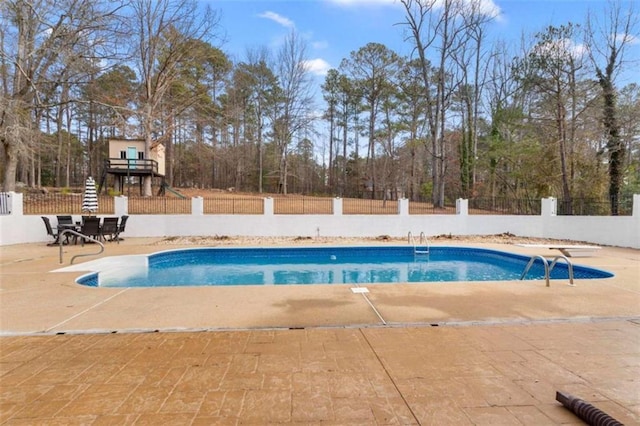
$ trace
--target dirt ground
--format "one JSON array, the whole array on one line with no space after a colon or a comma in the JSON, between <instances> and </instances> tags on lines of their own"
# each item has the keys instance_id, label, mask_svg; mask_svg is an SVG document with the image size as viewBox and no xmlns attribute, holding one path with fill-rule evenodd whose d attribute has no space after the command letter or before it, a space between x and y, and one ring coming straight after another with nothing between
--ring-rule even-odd
<instances>
[{"instance_id":1,"label":"dirt ground","mask_svg":"<svg viewBox=\"0 0 640 426\"><path fill-rule=\"evenodd\" d=\"M205 198L243 198L286 197L294 198L303 196L296 194L283 195L281 194L261 193L237 192L232 190L212 189L186 188L171 188L187 198L197 197L199 196ZM167 195L173 195L169 191Z\"/></svg>"},{"instance_id":2,"label":"dirt ground","mask_svg":"<svg viewBox=\"0 0 640 426\"><path fill-rule=\"evenodd\" d=\"M407 244L407 239L383 235L372 238L301 237L242 237L219 235L221 236L191 237L168 237L153 244L158 245L186 245L209 246L235 246L239 245L258 246L267 245L271 246L278 245L324 245L333 244L338 245L380 243L401 244ZM428 236L429 244L435 244L452 242L471 243L521 244L531 243L542 244L578 244L583 242L575 241L517 236L509 233L502 234L461 236L453 235Z\"/></svg>"}]
</instances>

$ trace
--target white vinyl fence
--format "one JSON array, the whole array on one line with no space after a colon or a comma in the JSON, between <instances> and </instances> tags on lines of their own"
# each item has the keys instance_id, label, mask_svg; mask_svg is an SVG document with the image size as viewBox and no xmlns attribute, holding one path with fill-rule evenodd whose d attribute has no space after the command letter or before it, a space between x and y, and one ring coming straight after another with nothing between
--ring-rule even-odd
<instances>
[{"instance_id":1,"label":"white vinyl fence","mask_svg":"<svg viewBox=\"0 0 640 426\"><path fill-rule=\"evenodd\" d=\"M556 198L541 199L541 214L533 216L509 215L468 215L468 200L457 199L457 215L409 215L409 200L399 199L397 214L383 215L342 215L342 199L333 199L333 215L279 215L273 213L273 198L264 198L264 215L203 215L203 198L192 198L192 213L188 215L130 215L124 237L232 236L331 237L373 237L385 235L396 237L406 237L409 231L418 236L423 231L427 237L446 234L457 235L486 235L509 233L519 236L564 239L613 246L640 248L640 195L634 195L632 216L556 216ZM8 209L9 214L0 215L0 245L43 242L51 241L40 215L23 215L22 194L9 192L11 204ZM127 196L115 197L115 216L128 214Z\"/></svg>"}]
</instances>

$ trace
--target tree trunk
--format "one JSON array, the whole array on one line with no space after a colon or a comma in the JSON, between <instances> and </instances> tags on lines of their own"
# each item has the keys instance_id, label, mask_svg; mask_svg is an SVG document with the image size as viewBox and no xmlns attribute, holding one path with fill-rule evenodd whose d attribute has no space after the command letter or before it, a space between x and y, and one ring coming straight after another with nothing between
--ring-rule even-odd
<instances>
[{"instance_id":1,"label":"tree trunk","mask_svg":"<svg viewBox=\"0 0 640 426\"><path fill-rule=\"evenodd\" d=\"M572 214L572 204L566 156L566 141L567 137L566 126L566 113L564 104L561 98L561 90L558 86L557 93L556 114L559 150L561 173L563 199L569 209L564 213L568 214Z\"/></svg>"},{"instance_id":2,"label":"tree trunk","mask_svg":"<svg viewBox=\"0 0 640 426\"><path fill-rule=\"evenodd\" d=\"M371 199L375 199L376 185L375 155L375 132L376 112L375 110L376 106L374 102L371 102L369 106L370 107L369 124L369 137L367 157L367 173L369 174L369 178L371 182Z\"/></svg>"},{"instance_id":3,"label":"tree trunk","mask_svg":"<svg viewBox=\"0 0 640 426\"><path fill-rule=\"evenodd\" d=\"M174 136L174 125L175 125L172 112L169 121L170 125L168 127L166 135L164 139L165 145L165 182L170 186L174 186L174 146L173 142Z\"/></svg>"},{"instance_id":4,"label":"tree trunk","mask_svg":"<svg viewBox=\"0 0 640 426\"><path fill-rule=\"evenodd\" d=\"M286 151L283 150L282 154L281 155L281 167L280 165L281 173L281 186L282 194L287 195L288 188L287 187L288 162L286 156Z\"/></svg>"},{"instance_id":5,"label":"tree trunk","mask_svg":"<svg viewBox=\"0 0 640 426\"><path fill-rule=\"evenodd\" d=\"M15 190L18 159L18 154L17 149L19 142L7 140L9 136L2 139L4 150L4 162L5 166L4 171L4 181L3 190L6 192Z\"/></svg>"},{"instance_id":6,"label":"tree trunk","mask_svg":"<svg viewBox=\"0 0 640 426\"><path fill-rule=\"evenodd\" d=\"M620 192L622 185L624 159L625 157L625 146L620 137L619 132L619 127L616 115L616 109L615 90L610 78L600 80L604 96L604 125L607 132L607 147L609 154L609 175L610 179L609 188L609 195L611 206L611 214L615 216L619 213L618 205Z\"/></svg>"},{"instance_id":7,"label":"tree trunk","mask_svg":"<svg viewBox=\"0 0 640 426\"><path fill-rule=\"evenodd\" d=\"M63 152L63 147L64 145L61 131L63 126L63 106L59 105L57 110L56 117L56 126L57 130L56 139L57 144L56 155L55 180L54 185L58 187L62 186L62 165L66 164L63 160L64 157Z\"/></svg>"},{"instance_id":8,"label":"tree trunk","mask_svg":"<svg viewBox=\"0 0 640 426\"><path fill-rule=\"evenodd\" d=\"M258 190L261 195L263 192L263 152L262 135L263 129L262 118L258 116L258 121L257 146L258 176Z\"/></svg>"},{"instance_id":9,"label":"tree trunk","mask_svg":"<svg viewBox=\"0 0 640 426\"><path fill-rule=\"evenodd\" d=\"M149 159L151 150L152 140L153 120L153 116L152 105L148 101L144 108L144 140L145 138L144 157L145 159ZM152 179L151 175L147 175L143 177L142 186L142 195L146 197L152 196ZM147 91L150 93L150 90Z\"/></svg>"},{"instance_id":10,"label":"tree trunk","mask_svg":"<svg viewBox=\"0 0 640 426\"><path fill-rule=\"evenodd\" d=\"M328 185L331 192L334 193L334 186L333 153L334 131L335 125L334 108L332 103L329 107L330 109L330 115L329 119L330 123L329 136L329 158L328 167L329 171L328 176Z\"/></svg>"},{"instance_id":11,"label":"tree trunk","mask_svg":"<svg viewBox=\"0 0 640 426\"><path fill-rule=\"evenodd\" d=\"M72 119L70 110L67 107L66 112L66 125L67 131L65 149L66 147L65 158L65 187L70 187L71 179L72 152L71 147L71 135ZM88 149L87 156L89 160L89 175L92 175L92 159L94 148L93 150L94 142L93 133L94 129L93 122L93 115L90 115L90 120L88 144Z\"/></svg>"},{"instance_id":12,"label":"tree trunk","mask_svg":"<svg viewBox=\"0 0 640 426\"><path fill-rule=\"evenodd\" d=\"M343 122L342 150L343 157L342 162L342 183L340 188L339 196L344 197L347 186L347 155L348 135L348 118L345 114Z\"/></svg>"}]
</instances>

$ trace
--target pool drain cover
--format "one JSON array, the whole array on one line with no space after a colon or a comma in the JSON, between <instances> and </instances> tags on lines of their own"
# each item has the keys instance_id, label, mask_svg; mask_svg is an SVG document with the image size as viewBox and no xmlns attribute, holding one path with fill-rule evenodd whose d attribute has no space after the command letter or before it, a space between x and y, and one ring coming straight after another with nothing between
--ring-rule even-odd
<instances>
[{"instance_id":1,"label":"pool drain cover","mask_svg":"<svg viewBox=\"0 0 640 426\"><path fill-rule=\"evenodd\" d=\"M351 288L351 291L354 293L367 293L369 292L368 288L364 287L354 287L356 288Z\"/></svg>"}]
</instances>

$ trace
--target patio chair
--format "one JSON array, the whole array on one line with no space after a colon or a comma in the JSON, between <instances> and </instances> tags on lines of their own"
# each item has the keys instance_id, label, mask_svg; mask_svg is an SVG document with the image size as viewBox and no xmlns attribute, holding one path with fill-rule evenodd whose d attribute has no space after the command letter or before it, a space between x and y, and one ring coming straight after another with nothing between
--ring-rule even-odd
<instances>
[{"instance_id":1,"label":"patio chair","mask_svg":"<svg viewBox=\"0 0 640 426\"><path fill-rule=\"evenodd\" d=\"M63 225L73 225L73 220L71 215L59 215L57 216L58 226Z\"/></svg>"},{"instance_id":2,"label":"patio chair","mask_svg":"<svg viewBox=\"0 0 640 426\"><path fill-rule=\"evenodd\" d=\"M57 244L58 244L59 240L58 241L59 236L58 232L53 230L49 217L41 216L46 228L47 234L48 235L52 236L55 240L51 243L47 244L49 246L53 246Z\"/></svg>"},{"instance_id":3,"label":"patio chair","mask_svg":"<svg viewBox=\"0 0 640 426\"><path fill-rule=\"evenodd\" d=\"M100 218L96 217L85 217L79 231L84 237L76 237L74 241L77 242L77 239L80 238L83 246L85 241L88 237L98 240L101 238Z\"/></svg>"},{"instance_id":4,"label":"patio chair","mask_svg":"<svg viewBox=\"0 0 640 426\"><path fill-rule=\"evenodd\" d=\"M109 241L114 241L114 237L118 231L118 217L105 217L102 224L101 231L101 236L103 240L107 241L107 237Z\"/></svg>"},{"instance_id":5,"label":"patio chair","mask_svg":"<svg viewBox=\"0 0 640 426\"><path fill-rule=\"evenodd\" d=\"M119 225L118 223L118 228L113 238L117 241L124 240L119 235L125 231L127 221L129 216L124 214L121 218Z\"/></svg>"},{"instance_id":6,"label":"patio chair","mask_svg":"<svg viewBox=\"0 0 640 426\"><path fill-rule=\"evenodd\" d=\"M57 227L58 234L61 234L65 230L70 229L76 231L80 231L80 226L73 222L72 216L68 215L58 215L57 218L58 222ZM71 235L67 233L65 238L65 242L68 243Z\"/></svg>"}]
</instances>

